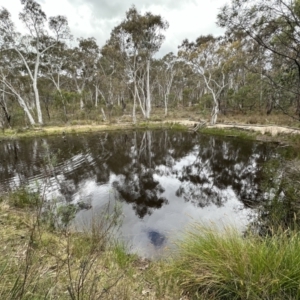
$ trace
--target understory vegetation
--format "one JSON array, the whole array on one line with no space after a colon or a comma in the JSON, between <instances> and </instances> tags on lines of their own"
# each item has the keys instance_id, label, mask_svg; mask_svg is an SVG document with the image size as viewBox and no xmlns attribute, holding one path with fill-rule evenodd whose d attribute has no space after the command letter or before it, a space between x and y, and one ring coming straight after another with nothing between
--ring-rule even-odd
<instances>
[{"instance_id":1,"label":"understory vegetation","mask_svg":"<svg viewBox=\"0 0 300 300\"><path fill-rule=\"evenodd\" d=\"M107 205L100 214L94 215L89 225L78 227L72 221L77 211L90 208L82 203L61 205L46 203L39 192L21 188L13 192L1 195L0 210L0 234L1 238L0 259L0 299L7 299L300 299L300 272L299 268L300 258L299 206L298 202L299 178L299 162L295 159L287 163L279 160L269 161L265 168L265 189L269 191L251 226L242 234L233 228L225 228L221 231L212 226L208 228L200 224L194 224L186 230L183 238L175 242L177 247L159 260L151 261L126 252L126 247L115 239L113 233L122 223L122 213L117 205Z\"/></svg>"}]
</instances>

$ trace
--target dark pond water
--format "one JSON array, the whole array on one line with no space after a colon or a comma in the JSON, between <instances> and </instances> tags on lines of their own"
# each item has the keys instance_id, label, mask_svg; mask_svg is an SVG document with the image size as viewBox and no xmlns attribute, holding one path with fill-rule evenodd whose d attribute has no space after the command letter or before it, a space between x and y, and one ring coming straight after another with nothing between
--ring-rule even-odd
<instances>
[{"instance_id":1,"label":"dark pond water","mask_svg":"<svg viewBox=\"0 0 300 300\"><path fill-rule=\"evenodd\" d=\"M76 220L88 220L93 213L110 201L120 203L123 213L123 221L120 232L132 251L148 257L159 255L164 248L169 247L187 225L194 222L211 223L218 227L229 225L238 226L241 230L246 226L254 207L262 197L259 186L262 164L275 155L275 149L271 145L233 138L222 138L185 132L159 131L139 131L122 133L104 133L60 136L45 138L25 139L13 141L1 141L0 146L0 190L8 190L24 184L35 185L45 185L47 197L69 202L85 201L93 207L89 210L83 210L78 213ZM50 160L53 167L49 167Z\"/></svg>"}]
</instances>

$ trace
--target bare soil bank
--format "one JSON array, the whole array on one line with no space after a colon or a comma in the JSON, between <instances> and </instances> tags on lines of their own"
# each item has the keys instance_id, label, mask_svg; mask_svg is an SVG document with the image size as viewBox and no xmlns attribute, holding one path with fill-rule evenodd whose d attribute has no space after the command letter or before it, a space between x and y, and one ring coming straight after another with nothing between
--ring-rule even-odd
<instances>
[{"instance_id":1,"label":"bare soil bank","mask_svg":"<svg viewBox=\"0 0 300 300\"><path fill-rule=\"evenodd\" d=\"M228 124L218 123L220 124L210 125L205 125L206 128L212 128L229 129L233 128L257 132L264 135L265 134L270 134L273 136L275 136L279 134L300 134L300 130L296 128L284 126L272 125L259 125L239 124L231 123L233 124ZM167 121L168 123L172 122L180 124L188 127L192 127L198 124L194 121L186 120L175 120L173 121Z\"/></svg>"}]
</instances>

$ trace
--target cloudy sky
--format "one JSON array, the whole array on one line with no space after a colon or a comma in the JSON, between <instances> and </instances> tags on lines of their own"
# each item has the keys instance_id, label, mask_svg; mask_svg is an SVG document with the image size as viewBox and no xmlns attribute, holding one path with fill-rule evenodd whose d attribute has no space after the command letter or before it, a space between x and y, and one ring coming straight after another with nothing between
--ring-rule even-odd
<instances>
[{"instance_id":1,"label":"cloudy sky","mask_svg":"<svg viewBox=\"0 0 300 300\"><path fill-rule=\"evenodd\" d=\"M97 39L99 46L103 46L106 40L109 38L111 30L125 18L125 13L133 3L142 14L147 11L161 15L165 20L169 22L169 27L165 33L166 38L158 55L161 56L171 51L177 54L177 46L180 45L183 39L195 40L198 36L210 33L216 35L222 34L222 29L218 28L215 23L219 9L230 0L141 0L137 1L131 0L38 0L47 16L64 15L68 18L70 28L74 38L83 37L94 37ZM21 24L17 17L22 7L19 0L0 0L0 7L4 7L8 9L12 16L13 20L17 26L19 31Z\"/></svg>"}]
</instances>

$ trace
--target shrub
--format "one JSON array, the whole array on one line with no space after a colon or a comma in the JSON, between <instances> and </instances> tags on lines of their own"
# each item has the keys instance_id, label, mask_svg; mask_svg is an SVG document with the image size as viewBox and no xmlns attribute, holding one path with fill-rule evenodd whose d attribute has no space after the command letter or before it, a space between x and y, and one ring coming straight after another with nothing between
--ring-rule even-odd
<instances>
[{"instance_id":1,"label":"shrub","mask_svg":"<svg viewBox=\"0 0 300 300\"><path fill-rule=\"evenodd\" d=\"M8 200L10 205L16 208L36 208L40 206L42 201L40 195L36 192L31 191L26 188L22 187L13 192L9 194Z\"/></svg>"}]
</instances>

